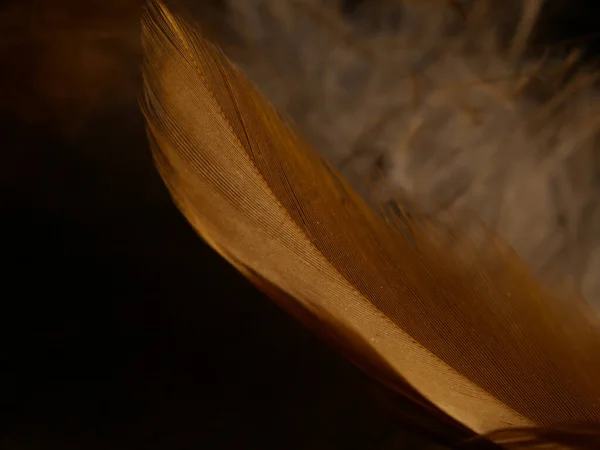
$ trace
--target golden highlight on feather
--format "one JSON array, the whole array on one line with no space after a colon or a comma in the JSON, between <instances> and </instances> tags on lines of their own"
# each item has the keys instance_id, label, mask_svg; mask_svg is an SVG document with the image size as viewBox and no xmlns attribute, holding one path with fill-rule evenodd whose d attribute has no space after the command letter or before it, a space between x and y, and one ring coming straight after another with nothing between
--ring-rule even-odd
<instances>
[{"instance_id":1,"label":"golden highlight on feather","mask_svg":"<svg viewBox=\"0 0 600 450\"><path fill-rule=\"evenodd\" d=\"M393 217L394 227L374 211L329 164L325 163L287 123L248 80L203 33L171 14L161 1L152 0L146 6L143 19L144 77L144 110L157 166L177 205L203 239L282 306L345 351L354 362L388 385L405 386L404 393L416 392L442 417L445 413L474 432L484 434L505 428L550 427L558 423L600 423L600 387L595 379L600 372L600 330L584 300L558 297L537 283L530 271L500 239L487 233L477 242L457 229L442 233L434 226L414 217ZM410 232L400 234L399 225Z\"/></svg>"}]
</instances>

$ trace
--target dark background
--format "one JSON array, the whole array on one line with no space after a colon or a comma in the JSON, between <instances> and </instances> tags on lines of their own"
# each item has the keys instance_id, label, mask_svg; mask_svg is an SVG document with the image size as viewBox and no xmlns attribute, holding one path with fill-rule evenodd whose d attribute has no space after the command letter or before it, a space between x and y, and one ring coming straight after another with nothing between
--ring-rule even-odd
<instances>
[{"instance_id":1,"label":"dark background","mask_svg":"<svg viewBox=\"0 0 600 450\"><path fill-rule=\"evenodd\" d=\"M8 39L1 47L0 123L2 142L0 165L1 201L0 253L2 257L0 303L0 449L71 449L304 448L317 449L420 448L407 438L381 390L274 306L198 238L172 204L151 163L134 89L124 94L127 86L139 86L137 53L121 42L125 34L137 35L139 4L118 10L120 37L103 49L115 62L91 73L115 81L117 89L90 81L82 89L97 89L85 102L78 102L79 89L57 93L56 86L69 86L88 75L68 76L80 61L68 46L65 60L52 53L50 65L45 59L54 44L50 35L34 45ZM600 9L591 2L549 3L539 40L545 44L597 32ZM95 1L84 7L68 0L42 3L21 1L17 16L3 16L2 36L22 27L22 33L33 33L55 9L72 9L72 17L87 23L94 14L109 22L113 16ZM594 60L599 40L586 40L589 60ZM77 33L66 36L69 45L76 45ZM51 75L47 67L65 67Z\"/></svg>"}]
</instances>

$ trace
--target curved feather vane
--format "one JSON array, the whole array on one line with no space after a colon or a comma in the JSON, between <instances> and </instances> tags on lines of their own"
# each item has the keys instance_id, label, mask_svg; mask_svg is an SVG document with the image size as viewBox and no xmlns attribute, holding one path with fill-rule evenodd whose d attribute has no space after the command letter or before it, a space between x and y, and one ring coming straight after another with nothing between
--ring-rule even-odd
<instances>
[{"instance_id":1,"label":"curved feather vane","mask_svg":"<svg viewBox=\"0 0 600 450\"><path fill-rule=\"evenodd\" d=\"M583 299L563 300L539 286L522 262L494 238L477 247L459 234L452 242L442 238L430 227L409 222L410 235L405 237L370 208L329 165L316 154L218 48L156 0L147 5L143 20L145 96L144 108L157 165L178 206L199 234L218 252L286 308L349 350L349 357L379 379L403 391L408 385L430 411L441 411L480 435L504 428L551 427L560 423L600 423L600 339L597 325Z\"/></svg>"}]
</instances>

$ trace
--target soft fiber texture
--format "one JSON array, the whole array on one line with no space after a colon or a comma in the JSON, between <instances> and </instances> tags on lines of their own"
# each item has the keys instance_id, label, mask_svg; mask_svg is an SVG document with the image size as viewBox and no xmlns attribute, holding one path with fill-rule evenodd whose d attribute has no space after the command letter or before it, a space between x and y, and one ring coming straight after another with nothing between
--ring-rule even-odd
<instances>
[{"instance_id":1,"label":"soft fiber texture","mask_svg":"<svg viewBox=\"0 0 600 450\"><path fill-rule=\"evenodd\" d=\"M600 120L600 100L594 85L598 73L574 66L578 61L578 51L557 53L554 48L527 46L543 2L453 2L442 0L399 0L360 2L354 10L344 10L342 2L314 0L227 0L229 22L238 37L232 56L277 106L289 115L318 151L331 160L365 196L373 187L366 181L382 173L387 180L385 195L410 199L432 218L443 221L449 214L464 224L478 216L499 233L544 277L570 278L586 297L600 309L600 232L597 137Z\"/></svg>"},{"instance_id":2,"label":"soft fiber texture","mask_svg":"<svg viewBox=\"0 0 600 450\"><path fill-rule=\"evenodd\" d=\"M452 420L476 433L485 434L506 428L551 427L572 423L600 424L600 394L595 377L600 370L600 326L585 303L573 296L568 304L538 284L528 269L493 233L486 232L481 243L474 243L459 227L446 237L426 220L420 222L417 215L390 215L386 224L351 188L279 115L277 111L234 65L200 31L174 15L158 0L148 3L143 22L144 78L144 110L156 164L178 207L202 238L241 272L286 309L343 350L357 365L439 417L442 424Z\"/></svg>"}]
</instances>

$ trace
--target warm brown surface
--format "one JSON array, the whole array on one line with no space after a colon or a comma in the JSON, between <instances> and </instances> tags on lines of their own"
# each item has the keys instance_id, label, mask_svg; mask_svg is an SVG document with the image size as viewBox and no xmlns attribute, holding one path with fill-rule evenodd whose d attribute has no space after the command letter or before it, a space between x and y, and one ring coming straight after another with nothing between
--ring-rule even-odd
<instances>
[{"instance_id":1,"label":"warm brown surface","mask_svg":"<svg viewBox=\"0 0 600 450\"><path fill-rule=\"evenodd\" d=\"M252 280L255 273L288 294L284 306L310 310L333 330L340 326L350 328L368 344L359 359L383 358L395 372L400 383L405 381L454 419L482 435L506 427L551 426L562 422L600 422L600 395L594 378L600 370L600 336L586 304L575 297L558 298L537 284L528 267L503 246L501 240L491 233L481 242L470 241L458 228L450 239L442 239L432 225L420 227L416 220L407 220L410 231L403 236L386 224L287 124L241 72L192 26L177 19L159 0L151 4L143 17L144 81L144 107L159 171L183 214L208 243ZM322 310L330 320L319 317ZM398 225L406 218L396 217Z\"/></svg>"}]
</instances>

